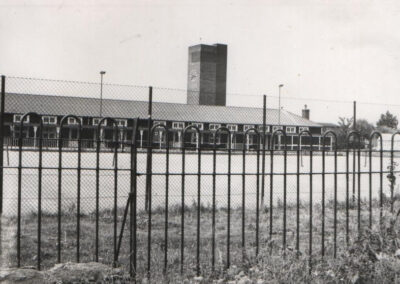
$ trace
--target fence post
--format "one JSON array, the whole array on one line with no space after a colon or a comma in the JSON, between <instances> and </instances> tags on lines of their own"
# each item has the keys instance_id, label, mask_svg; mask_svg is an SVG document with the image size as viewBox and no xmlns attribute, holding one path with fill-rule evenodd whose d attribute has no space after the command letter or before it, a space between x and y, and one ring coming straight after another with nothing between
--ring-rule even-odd
<instances>
[{"instance_id":1,"label":"fence post","mask_svg":"<svg viewBox=\"0 0 400 284\"><path fill-rule=\"evenodd\" d=\"M354 206L356 193L355 194L356 186L355 176L356 172L356 151L354 145L353 147L353 162L352 187L352 206ZM356 116L356 101L353 101L353 131L356 131L357 129Z\"/></svg>"},{"instance_id":2,"label":"fence post","mask_svg":"<svg viewBox=\"0 0 400 284\"><path fill-rule=\"evenodd\" d=\"M149 88L148 110L148 122L147 129L148 133L147 138L147 146L146 177L146 183L145 204L145 210L147 211L149 207L149 191L151 184L151 180L150 182L151 176L151 157L152 153L151 151L152 145L152 141L149 140L153 138L151 137L152 119L152 93L153 89L151 85Z\"/></svg>"},{"instance_id":3,"label":"fence post","mask_svg":"<svg viewBox=\"0 0 400 284\"><path fill-rule=\"evenodd\" d=\"M130 195L131 196L129 207L130 205L130 268L129 272L131 277L136 281L137 261L137 139L139 118L135 118L134 121L132 132L130 160Z\"/></svg>"},{"instance_id":4,"label":"fence post","mask_svg":"<svg viewBox=\"0 0 400 284\"><path fill-rule=\"evenodd\" d=\"M4 213L3 212L3 160L4 140L4 116L5 106L4 108L5 100L5 82L6 78L3 74L1 77L1 85L0 106L0 214Z\"/></svg>"},{"instance_id":5,"label":"fence post","mask_svg":"<svg viewBox=\"0 0 400 284\"><path fill-rule=\"evenodd\" d=\"M266 139L266 103L267 97L265 94L263 97L263 134L262 138L263 142L262 155L262 186L261 199L262 211L264 207L265 185L265 159Z\"/></svg>"}]
</instances>

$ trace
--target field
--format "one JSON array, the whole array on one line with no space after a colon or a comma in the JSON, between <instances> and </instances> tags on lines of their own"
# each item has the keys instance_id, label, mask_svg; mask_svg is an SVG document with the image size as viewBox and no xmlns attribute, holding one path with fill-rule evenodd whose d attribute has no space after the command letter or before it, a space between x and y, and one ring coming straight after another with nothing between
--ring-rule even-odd
<instances>
[{"instance_id":1,"label":"field","mask_svg":"<svg viewBox=\"0 0 400 284\"><path fill-rule=\"evenodd\" d=\"M287 157L287 184L286 231L283 230L284 213L283 200L283 156L276 154L273 161L273 185L270 184L271 158L266 156L265 194L264 205L260 210L259 229L259 247L260 257L256 257L256 229L257 155L245 155L245 175L243 180L243 155L236 154L232 156L230 258L232 267L247 269L267 255L282 257L283 237L285 231L287 252L292 253L296 247L296 183L297 158L294 154ZM148 243L149 221L148 213L144 209L146 155L141 152L138 156L138 169L137 272L139 278L145 278L149 262L152 277L159 279L176 279L180 278L181 226L182 154L171 153L169 162L168 227L168 242L165 244L166 156L160 153L153 153L152 183L151 254L148 262ZM200 191L201 195L200 232L200 274L226 278L227 248L228 155L222 154L217 155L215 186L216 193L215 230L215 272L211 270L212 256L212 229L213 155L205 152L201 157ZM21 250L22 267L36 265L37 257L38 152L23 151L22 160L23 167L21 177L22 191ZM51 267L57 260L58 153L44 151L43 155L41 256L43 268ZM77 153L66 152L62 154L62 183L61 262L76 261L77 232L76 228L77 218ZM114 196L114 154L102 153L100 157L99 187L100 191L99 260L110 265L113 261L114 231L113 213ZM80 262L94 261L95 243L95 227L96 157L94 153L82 153ZM198 155L188 152L185 158L185 170L184 259L183 268L185 277L193 277L196 271L197 223ZM4 205L3 224L12 235L14 242L16 235L16 224L18 180L18 152L11 151L5 154ZM299 242L300 259L307 257L310 247L310 156L304 155L301 159L299 182L300 187ZM312 176L313 209L312 244L314 261L321 259L322 241L322 157L316 154L313 159ZM332 257L334 248L334 212L333 207L334 161L330 152L326 159L326 201L324 240L326 257ZM336 242L338 255L346 250L346 213L345 209L346 187L346 157L338 155L337 189L338 193L337 232ZM118 236L121 228L123 212L130 188L130 155L118 153L117 190ZM361 216L361 230L368 228L369 214L369 159L363 155L360 162ZM379 213L378 200L380 189L379 156L373 155L372 191L373 205L371 218L375 231L379 224ZM118 265L129 270L129 219L124 231ZM351 243L357 236L357 205L351 202L349 213L349 238ZM350 172L348 185L351 196L353 188L358 192L357 174L352 175L352 155L349 161ZM389 206L388 199L390 186L386 172L382 175L385 209ZM8 260L10 265L16 265L15 242L10 250ZM273 189L273 228L270 236L271 219L270 194ZM167 247L168 276L163 275L165 251ZM386 155L383 162L383 169L387 172L390 160ZM243 229L245 236L245 251L242 246ZM261 193L262 183L260 174L259 189ZM245 202L243 207L243 185Z\"/></svg>"},{"instance_id":2,"label":"field","mask_svg":"<svg viewBox=\"0 0 400 284\"><path fill-rule=\"evenodd\" d=\"M200 266L202 275L217 277L225 277L227 238L227 211L221 209L216 211L216 224L215 273L211 272L212 216L211 208L202 208L201 213ZM231 212L231 225L230 248L231 265L243 271L256 264L258 260L255 255L256 245L255 241L256 217L254 210L246 210L245 229L245 251L241 248L242 240L242 209L237 209ZM259 241L260 256L282 256L283 220L283 208L277 207L274 214L272 239L269 235L269 211L261 211ZM155 279L161 279L165 277L163 273L165 245L165 212L161 209L153 211L152 222L150 272ZM181 217L179 208L175 207L169 211L168 230L168 277L172 279L180 277ZM184 277L193 277L196 273L196 227L197 207L188 207L185 214ZM37 216L32 214L22 219L21 266L35 266L37 259ZM50 267L56 263L57 257L57 217L53 215L44 215L42 221L42 249L41 256L43 269ZM113 260L113 225L112 212L102 211L100 218L100 240L99 261L111 265ZM62 215L62 262L76 261L76 217L73 213ZM139 279L145 277L147 269L148 227L148 213L141 211L138 215L138 233L137 271ZM95 230L94 215L81 216L80 257L81 262L93 261L95 248L94 234ZM300 213L300 258L307 258L309 250L309 211L307 206L302 206ZM315 205L314 210L312 243L314 261L320 260L322 240L321 208ZM328 204L325 220L325 257L332 258L334 242L333 235L333 211L332 204ZM338 255L346 250L345 217L344 205L339 203L337 230L337 251ZM287 243L288 253L295 250L296 230L296 213L295 208L291 207L287 211ZM129 231L126 227L118 265L129 271ZM356 211L353 206L350 212L350 231L349 238L351 244L357 237L357 218ZM362 230L366 229L368 225L368 214L366 209L362 211ZM379 227L378 209L374 207L373 224L374 231ZM15 227L16 219L12 217L3 220L3 224L9 227ZM9 262L15 265L17 251L13 250L9 257ZM123 212L118 212L120 222ZM119 221L118 234L120 229Z\"/></svg>"},{"instance_id":3,"label":"field","mask_svg":"<svg viewBox=\"0 0 400 284\"><path fill-rule=\"evenodd\" d=\"M22 168L22 213L27 214L37 211L38 181L38 152L24 151L22 157L22 165L27 168ZM58 181L58 154L54 152L43 152L42 198L42 210L50 214L57 213ZM95 208L96 178L96 153L82 153L81 187L81 212L87 214L92 213ZM65 152L62 156L62 210L68 210L77 204L77 153ZM16 215L18 180L18 152L11 151L4 154L5 161L4 180L4 214ZM113 209L114 195L114 173L113 166L114 154L102 153L100 157L100 173L99 177L100 209ZM270 155L266 156L265 170L264 203L270 205L270 192L272 187L274 205L283 202L283 172L284 160L282 155L274 154L273 187L270 183ZM166 191L166 156L156 152L153 156L152 181L152 207L164 206ZM169 164L169 205L180 205L182 188L182 154L171 152ZM227 207L228 195L228 155L218 153L216 161L216 207L221 208ZM245 207L255 208L257 187L257 155L245 155ZM189 152L185 158L185 204L190 206L197 201L197 170L198 156ZM239 154L232 155L231 200L231 208L242 207L243 183L243 156ZM204 153L201 157L201 203L205 206L212 204L213 174L213 156L209 153ZM130 188L130 154L118 154L118 181L117 202L119 208L125 205ZM303 155L301 160L299 184L301 202L309 202L310 188L310 161L308 155ZM297 157L288 153L287 164L287 203L296 202L296 183ZM322 155L313 155L313 179L312 184L313 202L322 203ZM146 181L146 154L138 154L138 191L138 208L143 210ZM346 157L339 154L338 159L337 189L339 202L346 199ZM360 179L361 199L367 199L369 195L369 158L363 153L361 159ZM334 164L333 157L330 152L326 159L326 179L325 184L326 200L333 200L334 184ZM378 198L380 189L379 157L374 154L372 164L372 198ZM349 190L351 196L353 189L357 192L357 175L352 176L353 158L350 154L349 163ZM383 177L383 192L389 194L389 182L384 172ZM386 172L390 162L390 157L384 156L383 169ZM262 177L260 173L259 188L261 193Z\"/></svg>"}]
</instances>

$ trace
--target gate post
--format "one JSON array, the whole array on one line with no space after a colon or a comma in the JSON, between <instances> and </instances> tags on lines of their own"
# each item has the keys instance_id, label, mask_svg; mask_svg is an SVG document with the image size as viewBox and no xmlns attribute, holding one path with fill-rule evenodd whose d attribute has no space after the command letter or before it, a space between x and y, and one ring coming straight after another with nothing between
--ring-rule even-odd
<instances>
[{"instance_id":1,"label":"gate post","mask_svg":"<svg viewBox=\"0 0 400 284\"><path fill-rule=\"evenodd\" d=\"M3 74L1 77L1 84L0 105L0 216L3 212L3 156L4 144L4 116L5 106L4 108L5 100L5 82L6 78Z\"/></svg>"}]
</instances>

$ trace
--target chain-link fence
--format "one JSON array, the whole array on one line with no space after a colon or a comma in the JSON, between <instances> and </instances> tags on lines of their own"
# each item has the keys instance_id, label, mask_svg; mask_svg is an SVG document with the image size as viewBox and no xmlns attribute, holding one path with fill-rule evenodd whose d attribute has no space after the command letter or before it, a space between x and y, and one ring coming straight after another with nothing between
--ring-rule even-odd
<instances>
[{"instance_id":1,"label":"chain-link fence","mask_svg":"<svg viewBox=\"0 0 400 284\"><path fill-rule=\"evenodd\" d=\"M291 249L309 253L310 257L320 255L335 255L340 248L350 241L353 232L377 225L386 201L392 212L397 188L395 178L397 174L397 136L386 127L387 134L372 132L360 118L378 116L388 110L396 115L396 106L374 106L356 103L356 132L350 132L354 126L350 120L354 115L354 103L283 98L280 103L277 97L227 94L227 106L211 105L207 99L211 93L190 93L192 101L197 96L198 104L185 104L189 92L182 90L134 86L43 80L9 77L3 81L1 124L2 134L2 214L16 231L16 249L10 261L18 266L36 264L39 269L61 261L99 261L127 266L132 275L139 277L170 271L190 273L210 272L219 273L231 265L255 260L261 251ZM348 118L337 125L338 117Z\"/></svg>"}]
</instances>

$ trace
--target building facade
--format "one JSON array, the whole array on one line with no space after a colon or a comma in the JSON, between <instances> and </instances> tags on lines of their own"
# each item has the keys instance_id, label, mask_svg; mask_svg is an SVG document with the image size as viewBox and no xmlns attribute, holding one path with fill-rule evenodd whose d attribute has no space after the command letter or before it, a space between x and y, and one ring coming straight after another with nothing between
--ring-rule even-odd
<instances>
[{"instance_id":1,"label":"building facade","mask_svg":"<svg viewBox=\"0 0 400 284\"><path fill-rule=\"evenodd\" d=\"M64 147L76 147L76 138L81 137L83 149L92 149L97 139L110 141L118 135L118 141L131 141L134 117L139 119L137 142L138 147L147 147L149 140L159 148L174 147L196 147L211 148L215 145L227 148L230 141L232 149L257 149L263 141L265 132L265 143L267 148L273 144L275 148L281 148L285 145L291 150L309 148L311 142L314 148L319 149L324 145L332 148L332 141L322 141L323 126L309 120L310 111L305 107L301 117L285 110L266 109L266 125L263 127L263 109L259 108L226 106L227 62L227 46L223 44L206 45L201 44L190 47L188 55L187 104L155 102L151 104L152 116L149 124L149 103L144 101L106 99L102 100L96 98L10 93L6 94L5 115L5 125L6 143L15 147L21 134L24 146L36 147L39 136L41 136L44 147L58 147L58 137L63 137ZM22 115L29 112L36 112L41 117L28 117L20 134L20 123ZM168 128L168 134L161 128L154 131L153 137L149 137L149 127L160 124ZM98 128L101 117L109 117L115 119L116 125L111 124L111 121L106 121ZM313 136L299 139L298 134L307 129ZM70 117L61 127L60 122L64 115L76 115L79 119ZM184 129L190 125L194 125L201 131L200 136L193 128L184 133ZM273 133L278 130L284 130L287 137L276 135L271 141ZM228 128L230 135L225 131L215 136L216 130L222 127Z\"/></svg>"},{"instance_id":2,"label":"building facade","mask_svg":"<svg viewBox=\"0 0 400 284\"><path fill-rule=\"evenodd\" d=\"M245 138L245 132L249 129L254 128L261 134L265 131L267 137L271 137L276 130L281 129L285 131L287 135L286 141L281 138L276 138L273 144L282 146L286 143L289 149L307 148L310 142L307 137L303 137L302 141L298 141L298 135L301 131L309 130L313 136L313 144L316 149L321 149L323 128L321 125L284 110L280 114L280 126L278 123L279 109L266 109L266 126L263 130L263 108L232 107L201 105L195 105L154 102L152 106L152 125L161 124L165 125L169 130L168 140L165 132L161 129L154 132L153 142L162 148L166 147L168 141L170 147L181 147L184 140L187 147L201 144L205 149L214 145L214 134L218 128L225 127L230 130L233 149L256 148L258 141L258 136L255 132L251 132ZM18 145L20 121L23 113L34 112L40 115L43 126L41 133L48 147L57 146L57 139L61 133L63 139L74 141L78 136L79 123L82 130L80 134L81 139L88 141L82 145L89 148L97 138L97 126L100 120L99 113L100 100L92 98L22 94L6 94L5 114L4 118L6 141L9 145L14 146ZM148 103L141 101L114 100L108 99L102 102L103 116L114 118L118 126L118 141L131 140L133 122L134 118L139 118L139 131L137 141L138 147L146 147L148 139ZM29 117L24 123L22 134L26 145L34 145L39 136L40 119L33 117ZM113 126L109 120L101 125L99 135L101 139L113 140ZM187 136L183 137L183 129L190 125L195 125L202 132L199 139L192 129ZM79 117L80 121L70 118L59 128L62 117L70 114ZM228 140L226 133L216 138L218 144L226 144ZM325 146L331 146L330 142L325 141ZM267 144L271 143L268 139Z\"/></svg>"}]
</instances>

